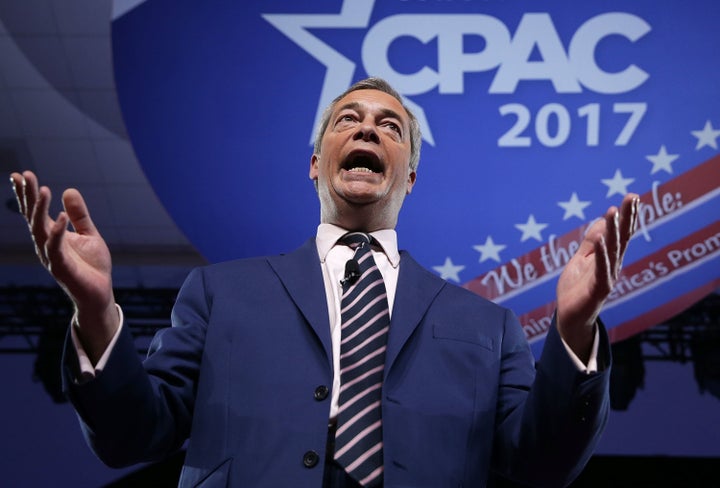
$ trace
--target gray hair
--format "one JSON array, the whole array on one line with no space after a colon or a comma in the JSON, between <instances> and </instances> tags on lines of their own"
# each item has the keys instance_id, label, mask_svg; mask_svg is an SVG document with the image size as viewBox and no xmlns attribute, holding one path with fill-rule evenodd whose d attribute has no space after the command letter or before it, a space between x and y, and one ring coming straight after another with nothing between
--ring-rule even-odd
<instances>
[{"instance_id":1,"label":"gray hair","mask_svg":"<svg viewBox=\"0 0 720 488\"><path fill-rule=\"evenodd\" d=\"M399 101L402 106L409 115L411 151L409 165L412 170L416 172L419 162L422 137L418 121L415 116L403 102L401 95L385 80L377 77L371 77L355 83L344 92L333 100L323 113L319 127L315 137L314 146L314 153L319 155L321 151L321 146L322 138L328 126L330 117L337 103L348 94L354 91L366 89L371 89L380 91L388 94Z\"/></svg>"}]
</instances>

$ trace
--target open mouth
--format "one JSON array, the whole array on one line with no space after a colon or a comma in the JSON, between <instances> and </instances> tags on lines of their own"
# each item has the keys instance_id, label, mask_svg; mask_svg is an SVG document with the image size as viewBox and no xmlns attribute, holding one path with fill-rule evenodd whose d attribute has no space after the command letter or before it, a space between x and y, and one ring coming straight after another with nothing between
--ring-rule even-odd
<instances>
[{"instance_id":1,"label":"open mouth","mask_svg":"<svg viewBox=\"0 0 720 488\"><path fill-rule=\"evenodd\" d=\"M382 173L384 172L384 166L378 157L373 152L359 151L355 151L348 156L342 165L342 169L343 169L349 172Z\"/></svg>"}]
</instances>

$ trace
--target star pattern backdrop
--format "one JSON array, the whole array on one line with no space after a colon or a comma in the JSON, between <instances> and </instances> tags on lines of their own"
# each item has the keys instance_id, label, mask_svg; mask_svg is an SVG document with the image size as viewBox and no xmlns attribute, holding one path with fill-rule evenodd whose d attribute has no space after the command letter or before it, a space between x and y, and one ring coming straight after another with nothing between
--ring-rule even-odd
<instances>
[{"instance_id":1,"label":"star pattern backdrop","mask_svg":"<svg viewBox=\"0 0 720 488\"><path fill-rule=\"evenodd\" d=\"M625 338L679 312L720 286L720 227L718 220L720 177L720 99L717 95L720 61L716 26L720 20L720 4L710 0L692 2L666 1L661 8L652 0L587 2L541 1L320 0L312 2L269 0L264 2L149 0L116 2L112 32L117 89L129 133L140 162L162 202L191 241L211 261L289 251L315 233L320 207L308 174L314 128L324 107L350 84L371 74L391 81L420 120L424 139L417 184L400 215L399 243L437 275L516 310L535 352L539 352L554 308L555 281L590 224L630 191L641 195L640 229L626 256L625 269L602 315L614 339Z\"/></svg>"}]
</instances>

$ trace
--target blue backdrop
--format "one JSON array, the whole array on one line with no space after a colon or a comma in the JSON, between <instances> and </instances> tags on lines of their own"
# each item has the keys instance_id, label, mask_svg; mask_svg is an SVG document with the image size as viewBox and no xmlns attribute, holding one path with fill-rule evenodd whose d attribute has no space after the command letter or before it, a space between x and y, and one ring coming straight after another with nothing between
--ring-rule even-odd
<instances>
[{"instance_id":1,"label":"blue backdrop","mask_svg":"<svg viewBox=\"0 0 720 488\"><path fill-rule=\"evenodd\" d=\"M308 173L314 127L324 106L353 82L370 75L384 77L399 89L420 120L425 138L416 187L404 206L398 228L400 245L445 278L513 308L520 316L529 340L538 351L553 309L555 279L590 223L629 191L642 194L641 229L626 258L626 268L603 314L614 339L626 337L680 311L720 285L720 227L718 223L720 100L718 96L720 2L653 1L419 0L267 0L263 2L148 0L117 3L112 29L116 81L127 128L143 168L164 205L194 245L211 261L291 250L315 232L320 210Z\"/></svg>"}]
</instances>

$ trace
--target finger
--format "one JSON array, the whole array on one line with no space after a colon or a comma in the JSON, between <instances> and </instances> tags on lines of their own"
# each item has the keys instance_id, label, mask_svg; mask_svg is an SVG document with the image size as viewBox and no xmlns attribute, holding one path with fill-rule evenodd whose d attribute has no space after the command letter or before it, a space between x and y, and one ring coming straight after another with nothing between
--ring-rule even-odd
<instances>
[{"instance_id":1,"label":"finger","mask_svg":"<svg viewBox=\"0 0 720 488\"><path fill-rule=\"evenodd\" d=\"M18 205L19 211L25 218L26 214L25 204L24 189L24 181L23 177L20 173L14 172L10 174L10 179L13 189Z\"/></svg>"},{"instance_id":2,"label":"finger","mask_svg":"<svg viewBox=\"0 0 720 488\"><path fill-rule=\"evenodd\" d=\"M56 274L56 270L63 267L64 256L61 250L62 243L67 229L68 217L65 212L61 212L51 227L45 245L45 253L48 261L47 266L49 271L55 276Z\"/></svg>"},{"instance_id":3,"label":"finger","mask_svg":"<svg viewBox=\"0 0 720 488\"><path fill-rule=\"evenodd\" d=\"M30 171L25 171L22 173L23 179L23 202L26 219L30 224L38 195L38 181L34 173Z\"/></svg>"},{"instance_id":4,"label":"finger","mask_svg":"<svg viewBox=\"0 0 720 488\"><path fill-rule=\"evenodd\" d=\"M47 256L45 246L50 228L54 223L50 218L48 214L51 197L51 192L47 187L43 187L40 191L36 201L35 201L29 223L32 237L36 247L36 252L40 258L43 264L47 264Z\"/></svg>"},{"instance_id":5,"label":"finger","mask_svg":"<svg viewBox=\"0 0 720 488\"><path fill-rule=\"evenodd\" d=\"M604 236L609 262L609 270L613 280L617 277L620 258L620 249L619 218L619 211L615 206L609 208L605 216L606 224L606 231Z\"/></svg>"},{"instance_id":6,"label":"finger","mask_svg":"<svg viewBox=\"0 0 720 488\"><path fill-rule=\"evenodd\" d=\"M630 240L635 232L637 224L639 201L639 195L631 193L625 196L621 205L620 212L619 235L620 243L620 259L624 256L625 251Z\"/></svg>"},{"instance_id":7,"label":"finger","mask_svg":"<svg viewBox=\"0 0 720 488\"><path fill-rule=\"evenodd\" d=\"M595 242L596 277L597 295L604 299L611 291L614 283L614 279L611 275L611 270L610 255L604 235L601 235L599 239Z\"/></svg>"},{"instance_id":8,"label":"finger","mask_svg":"<svg viewBox=\"0 0 720 488\"><path fill-rule=\"evenodd\" d=\"M596 251L596 243L606 231L607 223L605 218L599 218L594 221L587 230L578 250L577 253L582 256L588 256Z\"/></svg>"},{"instance_id":9,"label":"finger","mask_svg":"<svg viewBox=\"0 0 720 488\"><path fill-rule=\"evenodd\" d=\"M67 189L63 194L62 199L64 208L75 231L80 234L87 235L100 235L91 218L86 204L80 192L75 189Z\"/></svg>"},{"instance_id":10,"label":"finger","mask_svg":"<svg viewBox=\"0 0 720 488\"><path fill-rule=\"evenodd\" d=\"M640 225L639 216L640 197L636 196L633 203L632 208L632 212L631 237L636 233Z\"/></svg>"}]
</instances>

